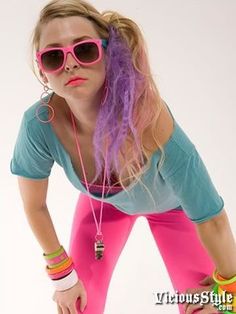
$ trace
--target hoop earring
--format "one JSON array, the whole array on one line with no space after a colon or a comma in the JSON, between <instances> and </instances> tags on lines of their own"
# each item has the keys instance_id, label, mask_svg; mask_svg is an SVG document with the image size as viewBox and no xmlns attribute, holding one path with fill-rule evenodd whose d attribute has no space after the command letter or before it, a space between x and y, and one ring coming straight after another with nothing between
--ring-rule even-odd
<instances>
[{"instance_id":1,"label":"hoop earring","mask_svg":"<svg viewBox=\"0 0 236 314\"><path fill-rule=\"evenodd\" d=\"M55 112L52 106L50 104L49 106L49 102L51 98L50 96L48 99L48 101L43 100L43 96L44 98L46 93L46 96L48 96L50 95L48 91L51 89L46 85L44 85L44 90L40 97L40 104L36 109L36 115L38 119L39 120L44 123L48 123L49 122L54 118L55 114ZM45 107L44 106L51 110L52 114L51 113L51 118L48 120L43 120L39 117L39 113L38 112L41 107Z\"/></svg>"},{"instance_id":2,"label":"hoop earring","mask_svg":"<svg viewBox=\"0 0 236 314\"><path fill-rule=\"evenodd\" d=\"M103 106L107 98L108 94L107 79L105 82L105 86L103 92L101 103L101 106Z\"/></svg>"}]
</instances>

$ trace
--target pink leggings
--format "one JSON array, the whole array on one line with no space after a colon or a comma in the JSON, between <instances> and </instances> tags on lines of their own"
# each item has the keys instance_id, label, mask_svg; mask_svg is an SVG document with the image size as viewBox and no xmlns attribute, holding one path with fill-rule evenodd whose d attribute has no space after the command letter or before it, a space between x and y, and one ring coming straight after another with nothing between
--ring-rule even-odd
<instances>
[{"instance_id":1,"label":"pink leggings","mask_svg":"<svg viewBox=\"0 0 236 314\"><path fill-rule=\"evenodd\" d=\"M88 196L81 193L78 200L73 220L70 242L69 252L73 259L76 271L83 282L87 293L87 305L83 313L86 314L100 314L104 313L106 298L112 273L135 222L138 217L143 216L147 218L149 226L164 262L172 284L175 291L183 292L188 288L200 287L199 281L208 275L211 275L214 269L214 265L206 250L202 245L196 232L194 224L190 221L182 210L172 209L164 213L129 215L119 211L116 207L104 202L103 212L102 227L105 248L103 260L95 260L94 253L94 237L96 233L96 228L90 205ZM97 219L99 219L100 207L100 201L92 199ZM180 314L184 313L183 306L178 303ZM79 309L80 299L77 299L77 313L81 313Z\"/></svg>"}]
</instances>

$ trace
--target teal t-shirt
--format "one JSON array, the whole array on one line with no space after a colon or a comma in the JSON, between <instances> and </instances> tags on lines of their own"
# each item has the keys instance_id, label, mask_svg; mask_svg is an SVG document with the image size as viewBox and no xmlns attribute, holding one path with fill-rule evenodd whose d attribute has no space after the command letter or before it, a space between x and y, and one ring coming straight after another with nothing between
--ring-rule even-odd
<instances>
[{"instance_id":1,"label":"teal t-shirt","mask_svg":"<svg viewBox=\"0 0 236 314\"><path fill-rule=\"evenodd\" d=\"M172 134L163 147L165 154L165 159L164 163L158 172L157 168L161 155L160 150L155 151L151 158L150 165L146 165L140 182L133 182L126 190L122 190L114 194L107 194L104 201L113 205L121 211L131 215L138 214L159 213L168 211L175 208L183 210L190 220L196 223L200 223L206 221L220 213L224 206L224 202L222 198L218 193L200 156L195 146L174 118L169 106L168 108L174 120L174 129ZM35 113L36 109L41 102L37 101L24 112L10 165L10 169L13 174L33 179L41 179L49 177L54 161L63 168L66 175L75 188L83 193L87 193L86 188L74 170L71 159L55 133L50 123L43 123L38 120ZM48 112L46 107L40 111L41 120L48 120ZM88 194L94 199L101 200L101 196L97 193Z\"/></svg>"}]
</instances>

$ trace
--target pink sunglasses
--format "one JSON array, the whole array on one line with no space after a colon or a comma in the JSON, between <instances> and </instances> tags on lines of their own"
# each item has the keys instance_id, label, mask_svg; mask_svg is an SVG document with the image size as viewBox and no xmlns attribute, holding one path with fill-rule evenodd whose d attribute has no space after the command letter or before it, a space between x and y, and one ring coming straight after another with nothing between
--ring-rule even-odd
<instances>
[{"instance_id":1,"label":"pink sunglasses","mask_svg":"<svg viewBox=\"0 0 236 314\"><path fill-rule=\"evenodd\" d=\"M83 65L88 66L92 65L100 61L102 57L102 47L106 48L109 40L103 39L89 39L87 40L81 41L73 45L65 47L58 47L46 48L36 52L36 61L38 61L39 66L42 71L49 73L54 73L60 71L64 67L66 60L66 55L70 52L79 64Z\"/></svg>"}]
</instances>

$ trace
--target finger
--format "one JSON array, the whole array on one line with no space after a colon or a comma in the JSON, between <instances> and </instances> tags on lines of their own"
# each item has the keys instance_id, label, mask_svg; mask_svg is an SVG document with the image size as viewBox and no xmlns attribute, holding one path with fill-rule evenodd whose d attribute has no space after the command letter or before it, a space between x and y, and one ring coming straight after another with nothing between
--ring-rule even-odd
<instances>
[{"instance_id":1,"label":"finger","mask_svg":"<svg viewBox=\"0 0 236 314\"><path fill-rule=\"evenodd\" d=\"M199 282L199 284L204 285L209 285L215 283L214 279L210 276L208 276L204 278Z\"/></svg>"},{"instance_id":2,"label":"finger","mask_svg":"<svg viewBox=\"0 0 236 314\"><path fill-rule=\"evenodd\" d=\"M195 293L199 292L199 288L189 288L184 291L185 296L186 294L190 294L193 295ZM186 311L186 310L190 303L186 302L185 302L183 303L182 304L185 311Z\"/></svg>"},{"instance_id":3,"label":"finger","mask_svg":"<svg viewBox=\"0 0 236 314\"><path fill-rule=\"evenodd\" d=\"M202 306L199 304L198 304L202 310L196 312L199 314L219 314L218 310L214 307L208 304L202 305Z\"/></svg>"},{"instance_id":4,"label":"finger","mask_svg":"<svg viewBox=\"0 0 236 314\"><path fill-rule=\"evenodd\" d=\"M69 309L65 306L62 305L60 306L62 310L62 314L70 314L69 311Z\"/></svg>"},{"instance_id":5,"label":"finger","mask_svg":"<svg viewBox=\"0 0 236 314\"><path fill-rule=\"evenodd\" d=\"M199 309L203 309L204 307L204 305L202 305L198 303L199 304L188 304L188 305L185 311L186 314L191 314L195 311ZM203 312L198 312L201 313Z\"/></svg>"},{"instance_id":6,"label":"finger","mask_svg":"<svg viewBox=\"0 0 236 314\"><path fill-rule=\"evenodd\" d=\"M80 309L82 312L85 308L87 304L87 294L85 289L81 292L80 299Z\"/></svg>"},{"instance_id":7,"label":"finger","mask_svg":"<svg viewBox=\"0 0 236 314\"><path fill-rule=\"evenodd\" d=\"M60 304L57 304L57 308L58 314L63 314L63 312L60 306L58 305Z\"/></svg>"},{"instance_id":8,"label":"finger","mask_svg":"<svg viewBox=\"0 0 236 314\"><path fill-rule=\"evenodd\" d=\"M221 313L223 312L219 312L214 306L210 304L206 304L203 309L203 310L198 313L205 314L216 314Z\"/></svg>"},{"instance_id":9,"label":"finger","mask_svg":"<svg viewBox=\"0 0 236 314\"><path fill-rule=\"evenodd\" d=\"M190 288L189 288L185 290L184 292L185 296L187 294L192 294L193 292L194 291ZM185 312L189 304L188 302L183 302L185 303L182 303L184 310Z\"/></svg>"},{"instance_id":10,"label":"finger","mask_svg":"<svg viewBox=\"0 0 236 314\"><path fill-rule=\"evenodd\" d=\"M76 304L75 303L73 304L68 307L69 311L70 314L77 314Z\"/></svg>"}]
</instances>

